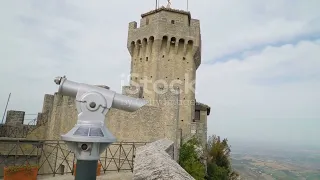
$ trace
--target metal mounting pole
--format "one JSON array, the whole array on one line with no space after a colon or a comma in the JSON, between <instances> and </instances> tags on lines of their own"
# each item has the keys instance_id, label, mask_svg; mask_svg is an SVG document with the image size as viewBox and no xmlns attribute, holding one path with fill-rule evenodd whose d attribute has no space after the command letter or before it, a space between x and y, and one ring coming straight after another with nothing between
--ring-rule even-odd
<instances>
[{"instance_id":1,"label":"metal mounting pole","mask_svg":"<svg viewBox=\"0 0 320 180\"><path fill-rule=\"evenodd\" d=\"M96 179L97 173L96 175L98 164L98 160L77 160L76 167L76 173L75 180L96 180Z\"/></svg>"},{"instance_id":2,"label":"metal mounting pole","mask_svg":"<svg viewBox=\"0 0 320 180\"><path fill-rule=\"evenodd\" d=\"M5 107L4 114L3 115L1 124L3 124L4 118L5 117L8 105L11 95L11 93L10 93Z\"/></svg>"},{"instance_id":3,"label":"metal mounting pole","mask_svg":"<svg viewBox=\"0 0 320 180\"><path fill-rule=\"evenodd\" d=\"M187 0L187 12L189 9L189 0Z\"/></svg>"}]
</instances>

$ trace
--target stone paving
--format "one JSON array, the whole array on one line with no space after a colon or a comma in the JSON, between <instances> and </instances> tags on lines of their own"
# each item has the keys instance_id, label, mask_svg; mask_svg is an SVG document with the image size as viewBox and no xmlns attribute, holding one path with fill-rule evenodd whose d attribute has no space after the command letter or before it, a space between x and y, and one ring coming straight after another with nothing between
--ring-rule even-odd
<instances>
[{"instance_id":1,"label":"stone paving","mask_svg":"<svg viewBox=\"0 0 320 180\"><path fill-rule=\"evenodd\" d=\"M133 176L132 172L109 172L111 173L101 174L102 175L97 177L97 180L131 180ZM38 180L74 180L75 178L74 176L70 175L58 175L54 177L50 176L40 176L39 175Z\"/></svg>"}]
</instances>

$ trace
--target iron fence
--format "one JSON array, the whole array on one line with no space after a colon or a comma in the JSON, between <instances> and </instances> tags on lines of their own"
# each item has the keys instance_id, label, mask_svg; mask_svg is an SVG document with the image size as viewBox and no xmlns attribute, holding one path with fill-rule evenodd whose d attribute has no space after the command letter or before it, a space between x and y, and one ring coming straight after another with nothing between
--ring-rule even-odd
<instances>
[{"instance_id":1,"label":"iron fence","mask_svg":"<svg viewBox=\"0 0 320 180\"><path fill-rule=\"evenodd\" d=\"M71 152L63 141L54 141L49 140L39 141L8 139L2 139L0 142L0 177L3 177L3 173L4 167L24 165L34 165L38 166L38 175L54 175L72 174L76 168L76 159L74 153ZM129 171L133 172L135 154L136 152L136 148L148 144L145 142L118 142L110 145L101 155L99 162L101 166L101 172L114 171Z\"/></svg>"}]
</instances>

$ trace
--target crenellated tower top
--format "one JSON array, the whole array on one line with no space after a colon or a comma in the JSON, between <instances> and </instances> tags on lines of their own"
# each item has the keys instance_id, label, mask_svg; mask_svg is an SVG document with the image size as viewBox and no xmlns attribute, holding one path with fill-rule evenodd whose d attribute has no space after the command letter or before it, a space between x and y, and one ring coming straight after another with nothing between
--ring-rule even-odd
<instances>
[{"instance_id":1,"label":"crenellated tower top","mask_svg":"<svg viewBox=\"0 0 320 180\"><path fill-rule=\"evenodd\" d=\"M200 24L199 20L191 18L191 13L186 11L174 9L163 7L150 11L141 15L139 28L136 21L134 21L129 23L128 40L127 44L129 52L132 55L133 48L137 48L137 46L141 46L143 43L152 42L155 40L159 40L168 39L177 46L182 43L189 46L192 46L191 53L197 56L195 58L194 56L196 68L198 68L201 63L201 45Z\"/></svg>"}]
</instances>

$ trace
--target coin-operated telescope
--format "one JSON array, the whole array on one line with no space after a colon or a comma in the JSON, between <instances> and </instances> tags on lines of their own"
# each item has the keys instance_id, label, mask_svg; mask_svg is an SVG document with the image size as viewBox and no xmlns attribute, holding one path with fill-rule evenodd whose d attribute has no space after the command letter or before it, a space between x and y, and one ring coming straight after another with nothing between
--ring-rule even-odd
<instances>
[{"instance_id":1,"label":"coin-operated telescope","mask_svg":"<svg viewBox=\"0 0 320 180\"><path fill-rule=\"evenodd\" d=\"M66 143L70 150L74 152L77 159L77 164L76 179L95 180L96 176L97 161L100 159L100 155L108 146L116 141L116 139L106 127L104 122L107 114L110 108L114 108L130 112L133 112L146 105L147 101L122 95L108 89L92 85L74 82L69 80L65 77L57 77L54 81L59 87L58 93L65 96L69 96L75 98L75 100L78 116L77 124L66 134L61 136L61 137Z\"/></svg>"}]
</instances>

